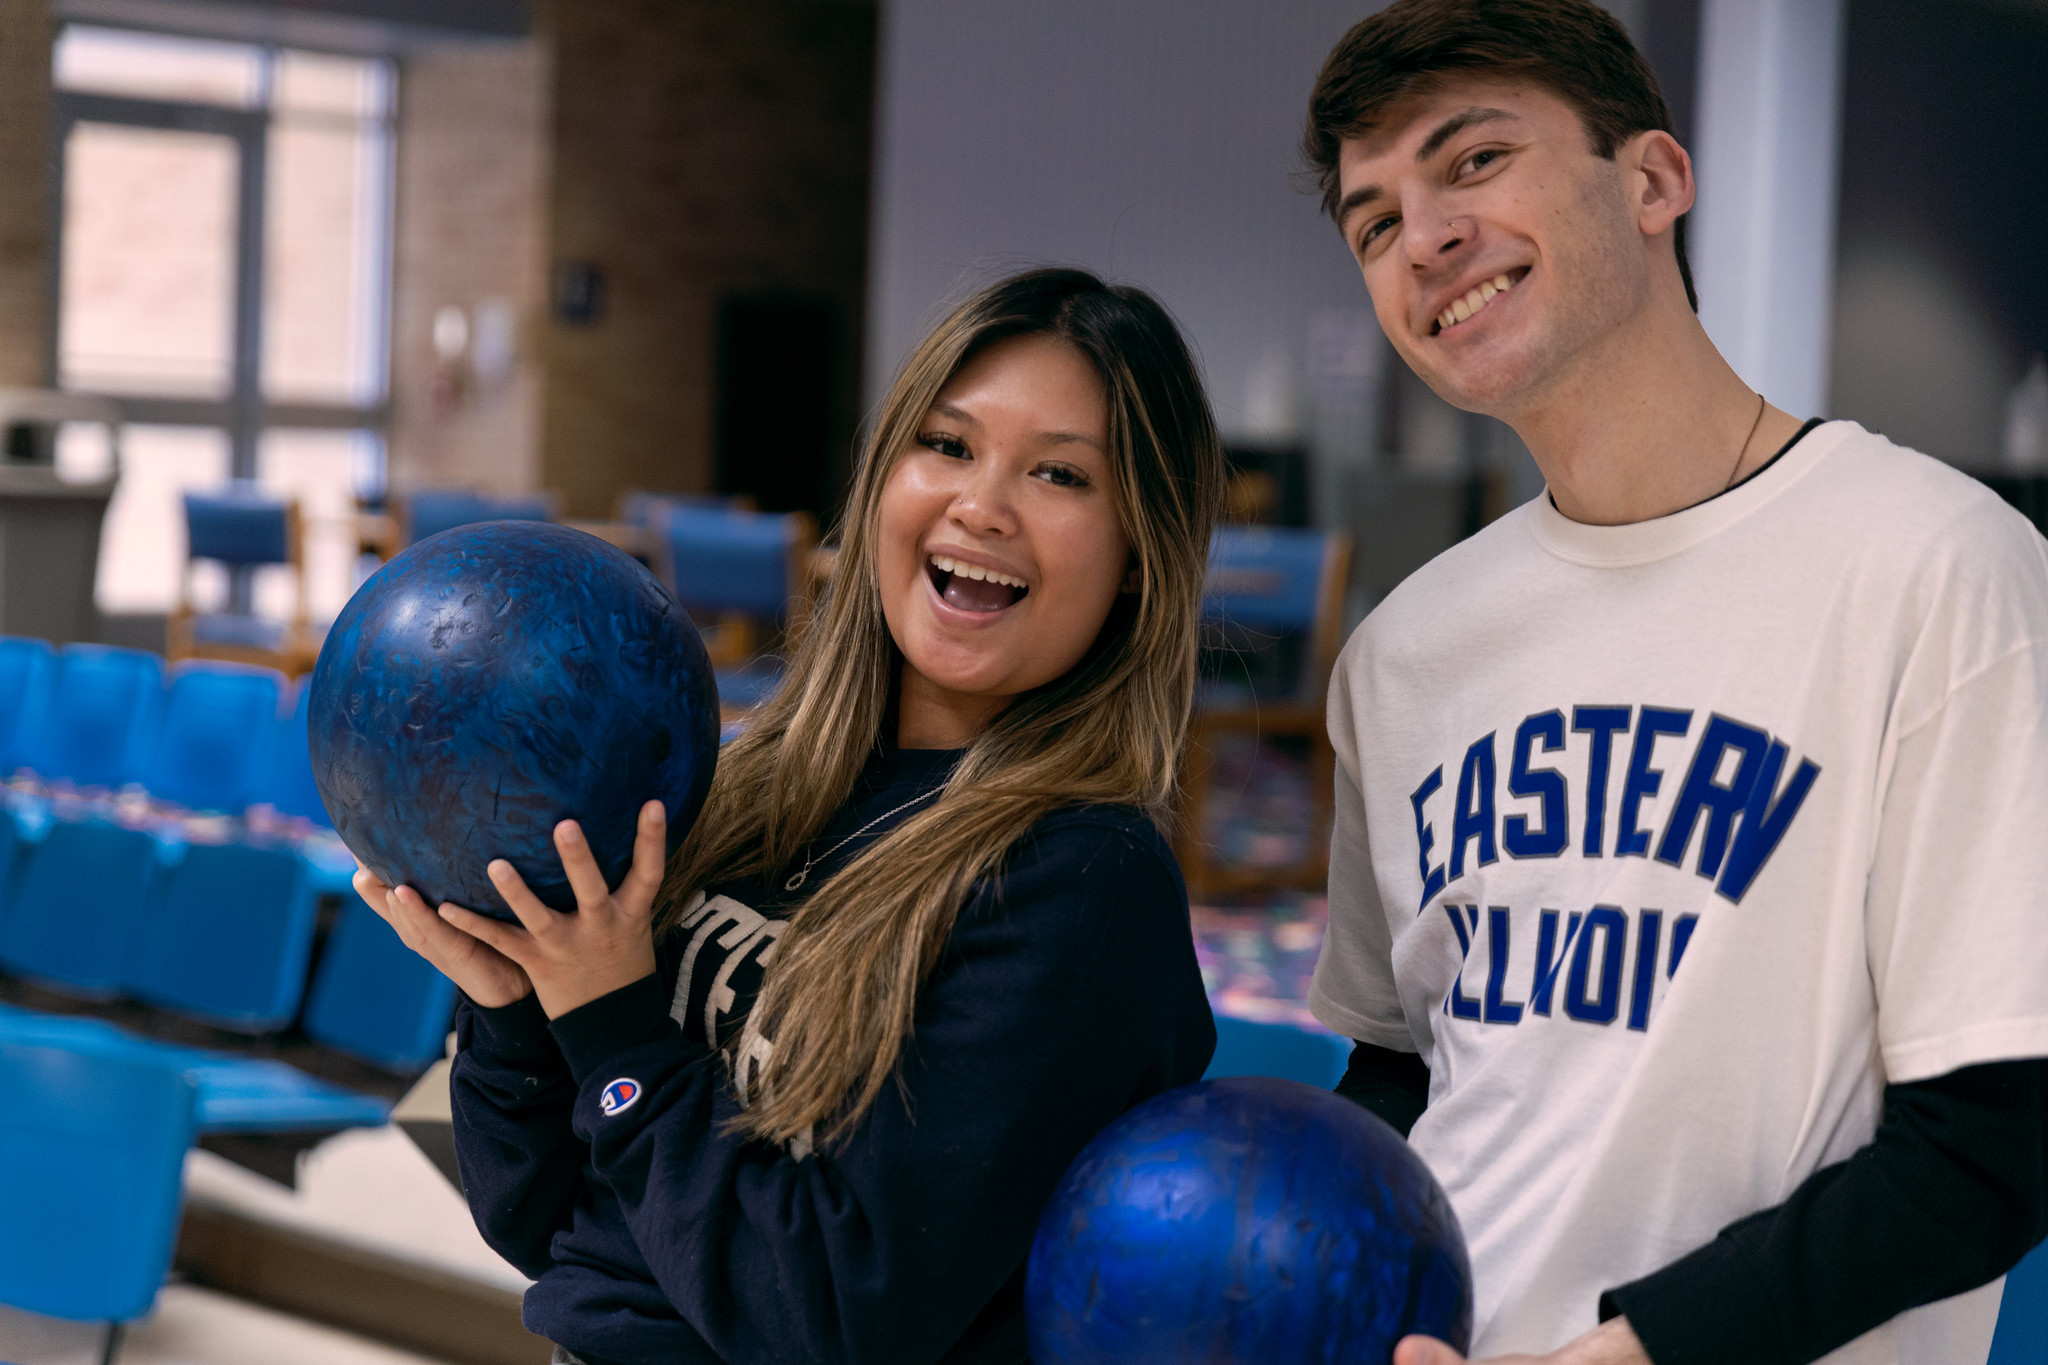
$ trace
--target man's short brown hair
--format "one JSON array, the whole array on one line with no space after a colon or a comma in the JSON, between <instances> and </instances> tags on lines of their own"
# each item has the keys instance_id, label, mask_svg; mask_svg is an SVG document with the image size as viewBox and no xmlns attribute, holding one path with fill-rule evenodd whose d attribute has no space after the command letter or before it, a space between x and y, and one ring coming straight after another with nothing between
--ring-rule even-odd
<instances>
[{"instance_id":1,"label":"man's short brown hair","mask_svg":"<svg viewBox=\"0 0 2048 1365\"><path fill-rule=\"evenodd\" d=\"M1671 129L1671 118L1654 73L1614 16L1586 0L1398 0L1352 27L1327 58L1311 96L1303 149L1321 190L1324 212L1334 214L1339 195L1338 158L1343 141L1369 133L1391 105L1461 74L1524 79L1546 87L1578 112L1594 154L1611 160L1622 143L1642 131ZM1686 216L1675 225L1676 256L1690 305L1698 308L1686 247Z\"/></svg>"}]
</instances>

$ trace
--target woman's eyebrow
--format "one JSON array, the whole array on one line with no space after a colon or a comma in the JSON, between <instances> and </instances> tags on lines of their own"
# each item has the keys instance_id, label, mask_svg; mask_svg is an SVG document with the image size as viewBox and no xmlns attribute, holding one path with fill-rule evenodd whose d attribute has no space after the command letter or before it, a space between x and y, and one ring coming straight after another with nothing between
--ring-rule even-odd
<instances>
[{"instance_id":1,"label":"woman's eyebrow","mask_svg":"<svg viewBox=\"0 0 2048 1365\"><path fill-rule=\"evenodd\" d=\"M1069 443L1079 443L1087 445L1103 453L1107 453L1100 441L1094 437L1079 433L1062 431L1042 431L1035 434L1035 439L1040 445L1051 446Z\"/></svg>"},{"instance_id":2,"label":"woman's eyebrow","mask_svg":"<svg viewBox=\"0 0 2048 1365\"><path fill-rule=\"evenodd\" d=\"M1070 443L1082 443L1106 454L1106 449L1099 439L1082 433L1058 430L1043 430L1032 434L1032 441L1041 446L1053 446ZM946 402L934 402L931 406L931 412L951 419L963 425L981 427L980 421L967 411Z\"/></svg>"}]
</instances>

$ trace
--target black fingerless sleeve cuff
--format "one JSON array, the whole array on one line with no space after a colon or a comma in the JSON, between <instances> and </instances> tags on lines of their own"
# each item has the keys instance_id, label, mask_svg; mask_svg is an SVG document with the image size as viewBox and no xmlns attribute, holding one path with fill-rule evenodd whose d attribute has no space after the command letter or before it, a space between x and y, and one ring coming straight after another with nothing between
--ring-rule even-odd
<instances>
[{"instance_id":1,"label":"black fingerless sleeve cuff","mask_svg":"<svg viewBox=\"0 0 2048 1365\"><path fill-rule=\"evenodd\" d=\"M1656 1272L1600 1295L1599 1320L1625 1316L1654 1365L1720 1365L1733 1361L1764 1365L1784 1360L1783 1335L1767 1283L1725 1235Z\"/></svg>"},{"instance_id":2,"label":"black fingerless sleeve cuff","mask_svg":"<svg viewBox=\"0 0 2048 1365\"><path fill-rule=\"evenodd\" d=\"M464 997L458 1023L458 1042L462 1047L485 1053L498 1063L514 1068L540 1069L560 1065L560 1054L550 1030L548 1020L534 993L529 994L505 1007L485 1008Z\"/></svg>"},{"instance_id":3,"label":"black fingerless sleeve cuff","mask_svg":"<svg viewBox=\"0 0 2048 1365\"><path fill-rule=\"evenodd\" d=\"M658 974L651 974L555 1018L551 1026L553 1035L579 1087L620 1053L679 1031L668 1012L669 999Z\"/></svg>"}]
</instances>

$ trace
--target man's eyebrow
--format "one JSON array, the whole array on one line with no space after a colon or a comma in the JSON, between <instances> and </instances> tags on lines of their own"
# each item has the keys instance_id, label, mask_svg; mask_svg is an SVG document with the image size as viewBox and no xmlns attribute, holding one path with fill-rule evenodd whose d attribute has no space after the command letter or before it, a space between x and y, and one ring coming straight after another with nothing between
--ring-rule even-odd
<instances>
[{"instance_id":1,"label":"man's eyebrow","mask_svg":"<svg viewBox=\"0 0 2048 1365\"><path fill-rule=\"evenodd\" d=\"M1417 150L1416 159L1418 163L1427 160L1436 153L1452 138L1467 128L1502 119L1519 120L1519 116L1496 108L1473 106L1453 115L1431 132ZM1334 218L1341 226L1351 214L1382 197L1383 191L1377 184L1368 184L1352 191L1341 199Z\"/></svg>"},{"instance_id":2,"label":"man's eyebrow","mask_svg":"<svg viewBox=\"0 0 2048 1365\"><path fill-rule=\"evenodd\" d=\"M1416 157L1418 163L1427 160L1441 149L1450 139L1469 127L1504 119L1518 119L1516 115L1500 109L1474 106L1453 115L1437 127L1418 147Z\"/></svg>"},{"instance_id":3,"label":"man's eyebrow","mask_svg":"<svg viewBox=\"0 0 2048 1365\"><path fill-rule=\"evenodd\" d=\"M1335 220L1340 226L1347 222L1353 212L1368 205L1382 196L1382 189L1373 183L1356 189L1345 195L1339 203L1335 215Z\"/></svg>"}]
</instances>

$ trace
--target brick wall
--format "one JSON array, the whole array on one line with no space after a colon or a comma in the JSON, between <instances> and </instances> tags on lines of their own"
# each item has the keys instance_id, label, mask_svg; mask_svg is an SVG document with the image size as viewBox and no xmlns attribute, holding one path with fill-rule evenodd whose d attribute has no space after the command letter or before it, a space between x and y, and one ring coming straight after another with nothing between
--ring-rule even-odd
<instances>
[{"instance_id":1,"label":"brick wall","mask_svg":"<svg viewBox=\"0 0 2048 1365\"><path fill-rule=\"evenodd\" d=\"M716 309L720 297L735 291L794 290L822 292L840 302L846 359L836 442L850 442L857 416L858 348L864 287L876 12L873 5L833 0L556 0L542 15L555 62L550 216L552 260L586 262L600 270L606 291L604 312L589 324L550 323L547 333L541 481L563 492L573 515L602 515L622 488L709 489L712 480Z\"/></svg>"},{"instance_id":2,"label":"brick wall","mask_svg":"<svg viewBox=\"0 0 2048 1365\"><path fill-rule=\"evenodd\" d=\"M390 464L394 487L472 485L503 493L529 491L541 485L540 429L546 301L549 63L539 43L433 48L407 58L401 67L396 164ZM511 369L500 376L479 375L472 364L442 365L432 345L433 316L446 305L463 309L471 319L494 308L509 308L514 323Z\"/></svg>"},{"instance_id":3,"label":"brick wall","mask_svg":"<svg viewBox=\"0 0 2048 1365\"><path fill-rule=\"evenodd\" d=\"M50 75L53 28L48 0L0 0L0 385L40 386L48 382L46 371Z\"/></svg>"}]
</instances>

